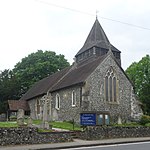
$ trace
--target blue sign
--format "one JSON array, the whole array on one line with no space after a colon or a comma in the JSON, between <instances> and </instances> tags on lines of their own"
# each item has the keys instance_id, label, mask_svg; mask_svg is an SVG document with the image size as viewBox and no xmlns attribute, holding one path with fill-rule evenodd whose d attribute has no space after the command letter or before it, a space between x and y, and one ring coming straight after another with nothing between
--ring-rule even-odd
<instances>
[{"instance_id":1,"label":"blue sign","mask_svg":"<svg viewBox=\"0 0 150 150\"><path fill-rule=\"evenodd\" d=\"M96 125L96 113L81 113L80 116L80 124L83 125L87 125L92 126Z\"/></svg>"}]
</instances>

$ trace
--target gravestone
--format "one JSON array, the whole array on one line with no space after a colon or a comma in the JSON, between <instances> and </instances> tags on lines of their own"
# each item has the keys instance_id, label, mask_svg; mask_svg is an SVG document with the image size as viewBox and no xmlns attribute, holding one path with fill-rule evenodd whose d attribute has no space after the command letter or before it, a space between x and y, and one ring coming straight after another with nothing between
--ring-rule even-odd
<instances>
[{"instance_id":1,"label":"gravestone","mask_svg":"<svg viewBox=\"0 0 150 150\"><path fill-rule=\"evenodd\" d=\"M27 123L28 127L32 127L32 122L33 122L31 117L28 117L28 122Z\"/></svg>"},{"instance_id":2,"label":"gravestone","mask_svg":"<svg viewBox=\"0 0 150 150\"><path fill-rule=\"evenodd\" d=\"M22 118L24 118L24 110L23 109L19 109L17 113L17 119Z\"/></svg>"},{"instance_id":3,"label":"gravestone","mask_svg":"<svg viewBox=\"0 0 150 150\"><path fill-rule=\"evenodd\" d=\"M42 125L41 123L40 128L44 129L48 129L49 131L50 127L50 126L48 122L46 121L42 121Z\"/></svg>"},{"instance_id":4,"label":"gravestone","mask_svg":"<svg viewBox=\"0 0 150 150\"><path fill-rule=\"evenodd\" d=\"M24 124L24 110L23 109L19 109L17 113L17 122L19 126L23 126Z\"/></svg>"},{"instance_id":5,"label":"gravestone","mask_svg":"<svg viewBox=\"0 0 150 150\"><path fill-rule=\"evenodd\" d=\"M120 116L118 116L118 124L122 124L122 121Z\"/></svg>"},{"instance_id":6,"label":"gravestone","mask_svg":"<svg viewBox=\"0 0 150 150\"><path fill-rule=\"evenodd\" d=\"M22 118L18 118L17 120L18 126L24 126L24 119Z\"/></svg>"}]
</instances>

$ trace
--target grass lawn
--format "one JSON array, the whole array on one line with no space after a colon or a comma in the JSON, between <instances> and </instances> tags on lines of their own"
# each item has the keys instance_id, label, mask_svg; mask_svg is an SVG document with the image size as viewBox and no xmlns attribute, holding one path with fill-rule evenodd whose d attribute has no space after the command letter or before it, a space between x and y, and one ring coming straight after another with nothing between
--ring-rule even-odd
<instances>
[{"instance_id":1,"label":"grass lawn","mask_svg":"<svg viewBox=\"0 0 150 150\"><path fill-rule=\"evenodd\" d=\"M59 128L69 130L74 130L72 129L77 130L81 130L80 126L78 126L75 124L73 129L73 124L69 122L49 122L49 124L53 126L55 128ZM18 126L17 122L13 121L15 122L9 121L7 122L0 122L0 127L9 127L7 128L14 127L18 127ZM42 122L42 120L33 120L33 124L40 125ZM27 122L27 120L24 121Z\"/></svg>"},{"instance_id":2,"label":"grass lawn","mask_svg":"<svg viewBox=\"0 0 150 150\"><path fill-rule=\"evenodd\" d=\"M14 127L18 127L18 126L17 122L0 122L0 127L9 127L7 128Z\"/></svg>"},{"instance_id":3,"label":"grass lawn","mask_svg":"<svg viewBox=\"0 0 150 150\"><path fill-rule=\"evenodd\" d=\"M40 125L42 122L42 120L33 120L33 124Z\"/></svg>"},{"instance_id":4,"label":"grass lawn","mask_svg":"<svg viewBox=\"0 0 150 150\"><path fill-rule=\"evenodd\" d=\"M57 128L69 130L73 130L73 124L69 122L49 122L50 125L52 125L52 127ZM33 124L34 124L38 125L42 123L42 120L33 120ZM74 126L74 130L81 130L80 126L79 126L75 124Z\"/></svg>"},{"instance_id":5,"label":"grass lawn","mask_svg":"<svg viewBox=\"0 0 150 150\"><path fill-rule=\"evenodd\" d=\"M73 124L69 122L65 122L65 121L63 122L49 122L50 126L51 124L53 128L57 128L69 130L82 130L82 128L78 125L75 124L73 129ZM9 121L7 122L0 122L0 128L5 127L9 128L14 127L18 127L18 125L16 121ZM132 127L141 126L140 124L136 123L126 123L128 124L124 124L118 125L119 124L115 125L111 125L113 126L117 126L128 127ZM33 120L33 124L40 125L42 122L42 120ZM146 126L150 127L150 123L148 123L144 126ZM38 129L42 132L43 131L42 129ZM24 121L27 123L27 120Z\"/></svg>"},{"instance_id":6,"label":"grass lawn","mask_svg":"<svg viewBox=\"0 0 150 150\"><path fill-rule=\"evenodd\" d=\"M51 124L54 128L58 128L70 130L81 130L80 126L75 124L73 129L73 124L69 122L50 122L50 126Z\"/></svg>"}]
</instances>

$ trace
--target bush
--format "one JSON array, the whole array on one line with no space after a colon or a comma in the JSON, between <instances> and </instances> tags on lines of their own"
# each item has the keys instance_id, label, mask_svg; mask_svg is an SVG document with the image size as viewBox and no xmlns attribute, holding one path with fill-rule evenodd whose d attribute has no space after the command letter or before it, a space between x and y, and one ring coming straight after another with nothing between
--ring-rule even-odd
<instances>
[{"instance_id":1,"label":"bush","mask_svg":"<svg viewBox=\"0 0 150 150\"><path fill-rule=\"evenodd\" d=\"M10 121L16 121L17 120L17 116L13 116L15 115L9 117Z\"/></svg>"},{"instance_id":2,"label":"bush","mask_svg":"<svg viewBox=\"0 0 150 150\"><path fill-rule=\"evenodd\" d=\"M119 124L111 124L112 126L123 127L131 127L142 126L137 122L127 122L129 123Z\"/></svg>"},{"instance_id":3,"label":"bush","mask_svg":"<svg viewBox=\"0 0 150 150\"><path fill-rule=\"evenodd\" d=\"M140 124L145 125L149 123L150 123L150 116L146 115L144 115L141 117Z\"/></svg>"},{"instance_id":4,"label":"bush","mask_svg":"<svg viewBox=\"0 0 150 150\"><path fill-rule=\"evenodd\" d=\"M144 125L147 127L150 127L150 123L148 123Z\"/></svg>"}]
</instances>

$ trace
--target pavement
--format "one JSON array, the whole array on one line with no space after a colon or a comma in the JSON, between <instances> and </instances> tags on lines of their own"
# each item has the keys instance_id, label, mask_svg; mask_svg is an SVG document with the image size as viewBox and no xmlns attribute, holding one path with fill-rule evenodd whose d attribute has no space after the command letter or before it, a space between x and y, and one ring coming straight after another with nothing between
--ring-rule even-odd
<instances>
[{"instance_id":1,"label":"pavement","mask_svg":"<svg viewBox=\"0 0 150 150\"><path fill-rule=\"evenodd\" d=\"M150 137L141 137L143 138L139 137L141 138L127 138L111 139L100 140L90 141L78 139L74 139L74 141L72 142L59 143L47 144L43 144L27 145L23 145L7 146L0 146L0 150L55 150L55 149L57 150L70 148L71 150L71 148L86 147L91 146L106 145L121 144L126 143L130 143L143 142L150 141Z\"/></svg>"}]
</instances>

